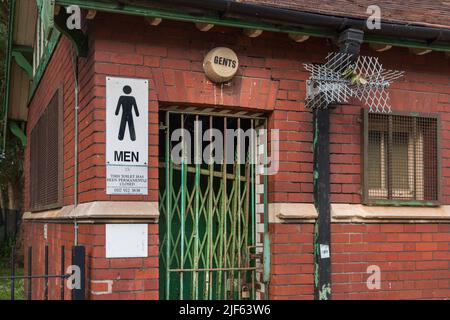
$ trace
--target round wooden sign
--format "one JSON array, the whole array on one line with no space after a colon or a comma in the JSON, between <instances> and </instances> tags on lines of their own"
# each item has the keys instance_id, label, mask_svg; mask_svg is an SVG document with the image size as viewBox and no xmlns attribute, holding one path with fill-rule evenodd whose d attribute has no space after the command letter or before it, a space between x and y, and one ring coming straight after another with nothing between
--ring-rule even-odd
<instances>
[{"instance_id":1,"label":"round wooden sign","mask_svg":"<svg viewBox=\"0 0 450 320\"><path fill-rule=\"evenodd\" d=\"M221 83L229 81L234 77L237 72L239 65L238 57L234 51L228 48L224 47L217 47L219 48L212 49L205 57L203 65L204 71L207 77L213 82L217 83Z\"/></svg>"}]
</instances>

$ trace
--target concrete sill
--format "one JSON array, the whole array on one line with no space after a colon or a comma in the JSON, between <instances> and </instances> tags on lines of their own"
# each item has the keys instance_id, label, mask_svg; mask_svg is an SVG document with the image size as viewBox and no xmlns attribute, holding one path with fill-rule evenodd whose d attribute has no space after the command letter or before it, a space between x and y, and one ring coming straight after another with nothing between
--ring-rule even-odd
<instances>
[{"instance_id":1,"label":"concrete sill","mask_svg":"<svg viewBox=\"0 0 450 320\"><path fill-rule=\"evenodd\" d=\"M67 206L60 209L36 213L26 212L23 219L26 220L43 220L47 221L56 220L72 220L76 218L77 220L95 222L99 220L103 221L124 220L130 221L139 220L139 221L144 220L157 221L159 217L158 202L137 202L115 201L99 201L87 203L80 204L75 210L73 205Z\"/></svg>"}]
</instances>

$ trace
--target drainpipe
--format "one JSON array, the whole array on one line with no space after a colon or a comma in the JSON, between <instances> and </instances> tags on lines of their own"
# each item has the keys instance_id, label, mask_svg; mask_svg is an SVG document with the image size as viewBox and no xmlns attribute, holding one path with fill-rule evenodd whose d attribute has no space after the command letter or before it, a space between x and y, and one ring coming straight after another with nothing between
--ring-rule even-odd
<instances>
[{"instance_id":1,"label":"drainpipe","mask_svg":"<svg viewBox=\"0 0 450 320\"><path fill-rule=\"evenodd\" d=\"M313 114L314 132L313 148L314 152L313 167L314 171L313 175L314 179L314 201L318 216L314 229L314 294L316 300L328 300L332 298L331 269L331 204L330 197L331 193L330 180L330 105L329 108L315 110ZM341 33L338 42L340 48L340 52L350 54L353 56L352 62L356 60L359 55L360 47L363 42L364 35L363 31L354 29L348 29Z\"/></svg>"},{"instance_id":2,"label":"drainpipe","mask_svg":"<svg viewBox=\"0 0 450 320\"><path fill-rule=\"evenodd\" d=\"M381 22L381 29L370 30L367 26L366 19L350 18L316 13L304 12L286 8L272 7L266 5L252 4L230 0L153 0L150 2L154 2L164 5L180 6L218 12L221 17L239 17L244 16L251 18L296 26L307 25L333 29L339 32L351 28L363 30L368 34L373 35L380 35L398 38L404 38L425 41L431 44L438 41L445 42L450 42L450 29L435 26L415 25L405 23ZM127 0L121 0L120 3L135 4L135 1Z\"/></svg>"},{"instance_id":3,"label":"drainpipe","mask_svg":"<svg viewBox=\"0 0 450 320\"><path fill-rule=\"evenodd\" d=\"M73 72L74 80L74 196L74 233L74 246L78 246L78 224L76 216L76 210L78 206L78 118L79 104L78 97L79 93L78 82L78 58L77 53L75 48L73 48L72 61Z\"/></svg>"}]
</instances>

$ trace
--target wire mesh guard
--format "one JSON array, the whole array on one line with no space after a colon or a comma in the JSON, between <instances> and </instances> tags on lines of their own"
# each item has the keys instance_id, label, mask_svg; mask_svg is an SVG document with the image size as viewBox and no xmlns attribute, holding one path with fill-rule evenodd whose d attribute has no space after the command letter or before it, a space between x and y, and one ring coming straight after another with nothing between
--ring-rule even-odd
<instances>
[{"instance_id":1,"label":"wire mesh guard","mask_svg":"<svg viewBox=\"0 0 450 320\"><path fill-rule=\"evenodd\" d=\"M342 104L349 103L349 99L353 97L358 99L370 108L370 112L387 113L391 113L389 94L387 90L393 81L403 76L404 71L389 70L385 70L377 57L361 56L354 62L353 55L342 53L330 53L326 58L326 63L322 65L316 64L304 64L305 69L311 73L310 78L307 83L307 92L306 107L310 109L326 108L331 104Z\"/></svg>"},{"instance_id":2,"label":"wire mesh guard","mask_svg":"<svg viewBox=\"0 0 450 320\"><path fill-rule=\"evenodd\" d=\"M438 158L438 125L437 118L401 115L369 114L366 125L368 138L366 147L367 175L367 184L365 185L367 200L403 200L426 201L438 201L439 191Z\"/></svg>"}]
</instances>

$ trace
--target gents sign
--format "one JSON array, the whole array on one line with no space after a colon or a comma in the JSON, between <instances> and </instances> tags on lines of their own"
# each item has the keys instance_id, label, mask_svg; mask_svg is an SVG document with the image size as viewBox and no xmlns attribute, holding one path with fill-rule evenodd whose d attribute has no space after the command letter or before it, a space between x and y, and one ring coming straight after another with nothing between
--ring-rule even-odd
<instances>
[{"instance_id":1,"label":"gents sign","mask_svg":"<svg viewBox=\"0 0 450 320\"><path fill-rule=\"evenodd\" d=\"M132 79L107 77L106 82L106 140L107 194L114 195L148 195L148 189L148 81L140 79Z\"/></svg>"},{"instance_id":2,"label":"gents sign","mask_svg":"<svg viewBox=\"0 0 450 320\"><path fill-rule=\"evenodd\" d=\"M204 60L203 66L205 73L210 80L217 83L227 82L233 78L237 72L239 65L238 57L234 51L228 48L223 47L219 47L210 51L207 55Z\"/></svg>"}]
</instances>

